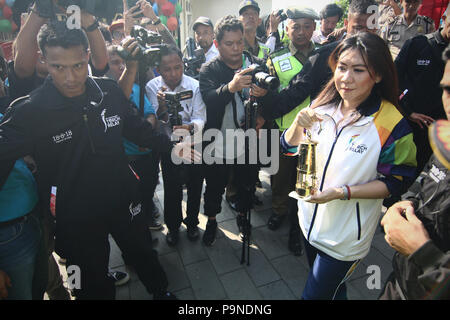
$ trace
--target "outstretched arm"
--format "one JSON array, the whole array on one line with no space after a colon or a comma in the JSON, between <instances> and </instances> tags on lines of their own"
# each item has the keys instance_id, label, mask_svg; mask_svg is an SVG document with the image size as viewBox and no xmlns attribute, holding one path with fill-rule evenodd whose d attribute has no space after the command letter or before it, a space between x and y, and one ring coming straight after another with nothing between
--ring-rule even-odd
<instances>
[{"instance_id":1,"label":"outstretched arm","mask_svg":"<svg viewBox=\"0 0 450 320\"><path fill-rule=\"evenodd\" d=\"M99 28L96 28L92 30L85 30L95 23L95 17L87 12L81 11L81 26L85 31L88 38L91 52L91 58L93 66L97 70L104 70L108 63L108 58L107 54L106 43L101 32Z\"/></svg>"},{"instance_id":2,"label":"outstretched arm","mask_svg":"<svg viewBox=\"0 0 450 320\"><path fill-rule=\"evenodd\" d=\"M48 20L40 17L33 4L33 8L25 23L22 27L14 43L14 62L15 66L14 69L18 78L27 78L33 75L35 71L39 48L38 49L37 36L40 29Z\"/></svg>"}]
</instances>

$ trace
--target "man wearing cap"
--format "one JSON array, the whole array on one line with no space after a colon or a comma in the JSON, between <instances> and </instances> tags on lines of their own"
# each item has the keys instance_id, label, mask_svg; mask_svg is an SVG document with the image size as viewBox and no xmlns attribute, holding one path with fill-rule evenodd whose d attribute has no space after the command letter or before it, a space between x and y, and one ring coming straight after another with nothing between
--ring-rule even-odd
<instances>
[{"instance_id":1,"label":"man wearing cap","mask_svg":"<svg viewBox=\"0 0 450 320\"><path fill-rule=\"evenodd\" d=\"M271 54L267 62L269 69L273 75L278 77L281 83L280 90L287 86L290 80L298 74L302 69L308 58L315 51L315 46L311 39L316 26L315 21L320 19L313 9L309 8L289 8L286 12L288 18L286 30L289 40L287 47ZM272 208L273 212L268 221L268 226L270 230L277 230L290 211L295 217L292 221L292 226L298 225L296 219L296 203L294 199L290 199L288 195L295 188L297 157L290 157L280 154L279 157L280 168L278 172L272 176L271 184L272 190ZM280 130L280 134L291 125L296 115L300 110L309 105L310 101L309 96L293 110L275 120L275 126ZM289 240L289 247L296 255L300 255L302 247Z\"/></svg>"},{"instance_id":2,"label":"man wearing cap","mask_svg":"<svg viewBox=\"0 0 450 320\"><path fill-rule=\"evenodd\" d=\"M210 19L206 17L200 17L193 23L193 29L195 36L195 40L198 45L202 48L205 55L206 63L216 57L219 53L216 47L213 42L214 38L214 27Z\"/></svg>"},{"instance_id":3,"label":"man wearing cap","mask_svg":"<svg viewBox=\"0 0 450 320\"><path fill-rule=\"evenodd\" d=\"M125 38L124 21L124 19L119 19L114 21L113 21L109 27L109 31L110 31L112 38L112 43L115 45L120 45L121 41Z\"/></svg>"},{"instance_id":4,"label":"man wearing cap","mask_svg":"<svg viewBox=\"0 0 450 320\"><path fill-rule=\"evenodd\" d=\"M239 8L239 18L242 23L244 27L244 42L245 46L244 49L249 52L253 55L261 59L266 59L270 53L270 49L257 38L256 33L258 27L261 23L261 20L259 16L260 12L259 6L257 2L253 0L245 0L240 3Z\"/></svg>"}]
</instances>

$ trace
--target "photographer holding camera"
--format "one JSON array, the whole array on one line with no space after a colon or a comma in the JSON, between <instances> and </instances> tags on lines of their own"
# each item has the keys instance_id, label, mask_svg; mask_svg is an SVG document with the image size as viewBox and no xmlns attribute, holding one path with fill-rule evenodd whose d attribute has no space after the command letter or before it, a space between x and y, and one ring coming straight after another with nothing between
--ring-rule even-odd
<instances>
[{"instance_id":1,"label":"photographer holding camera","mask_svg":"<svg viewBox=\"0 0 450 320\"><path fill-rule=\"evenodd\" d=\"M152 104L155 108L158 119L166 123L170 135L172 130L182 129L191 134L201 133L206 121L206 108L201 96L198 81L184 74L184 67L181 50L174 46L162 46L159 65L157 71L161 76L155 78L148 82L146 86L147 94ZM200 165L177 165L172 162L171 153L161 153L161 162L164 185L164 220L169 230L166 238L168 245L176 245L179 238L179 228L182 221L187 227L187 235L189 240L194 241L200 236L197 228L203 179ZM182 186L186 182L188 191L187 210L187 217L183 222L182 213L182 201L183 195Z\"/></svg>"},{"instance_id":2,"label":"photographer holding camera","mask_svg":"<svg viewBox=\"0 0 450 320\"><path fill-rule=\"evenodd\" d=\"M236 162L237 153L228 154L225 146L235 141L226 141L226 131L241 129L245 116L244 102L249 98L249 88L256 91L251 93L267 93L267 90L259 88L254 83L251 73L255 70L248 67L254 63L264 65L263 61L254 57L244 50L244 28L241 22L234 16L225 16L215 25L215 43L219 51L219 56L203 66L200 72L200 89L206 105L207 121L205 129L214 129L221 131L223 138L223 144L213 142L217 152L213 155L217 160L214 164L204 164L204 171L206 182L206 190L204 196L204 212L209 218L203 238L204 244L211 246L215 241L217 229L216 215L221 212L222 197L229 177L230 170L234 169L237 190L239 215L237 219L238 228L242 229L244 214L242 203L254 194L257 170L248 165L224 164L224 160ZM260 130L265 121L263 117L258 116L255 130ZM254 190L245 190L244 186L249 186ZM265 111L261 107L259 111Z\"/></svg>"}]
</instances>

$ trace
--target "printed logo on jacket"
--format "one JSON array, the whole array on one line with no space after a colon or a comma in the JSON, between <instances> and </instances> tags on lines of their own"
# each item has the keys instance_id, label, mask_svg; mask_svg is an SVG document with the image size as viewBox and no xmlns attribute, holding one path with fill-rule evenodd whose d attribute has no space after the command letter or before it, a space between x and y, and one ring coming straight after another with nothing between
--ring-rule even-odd
<instances>
[{"instance_id":1,"label":"printed logo on jacket","mask_svg":"<svg viewBox=\"0 0 450 320\"><path fill-rule=\"evenodd\" d=\"M354 141L361 135L358 134L351 137L348 143L348 147L346 149L358 154L363 154L369 148L364 144L358 144L358 141Z\"/></svg>"},{"instance_id":2,"label":"printed logo on jacket","mask_svg":"<svg viewBox=\"0 0 450 320\"><path fill-rule=\"evenodd\" d=\"M101 117L103 122L105 126L105 132L106 132L108 128L114 127L120 125L120 120L121 120L120 116L116 115L108 117L106 117L106 109L104 109L101 114Z\"/></svg>"},{"instance_id":3,"label":"printed logo on jacket","mask_svg":"<svg viewBox=\"0 0 450 320\"><path fill-rule=\"evenodd\" d=\"M68 140L72 139L72 137L73 135L71 130L68 130L64 132L56 135L52 137L54 143L61 143Z\"/></svg>"}]
</instances>

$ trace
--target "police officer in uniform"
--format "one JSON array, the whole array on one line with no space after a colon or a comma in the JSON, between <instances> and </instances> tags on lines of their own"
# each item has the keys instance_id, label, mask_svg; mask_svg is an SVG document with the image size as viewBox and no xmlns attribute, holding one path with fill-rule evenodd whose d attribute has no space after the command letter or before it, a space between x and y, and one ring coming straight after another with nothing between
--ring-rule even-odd
<instances>
[{"instance_id":1,"label":"police officer in uniform","mask_svg":"<svg viewBox=\"0 0 450 320\"><path fill-rule=\"evenodd\" d=\"M405 42L409 39L421 34L426 34L434 32L435 28L433 20L425 16L418 15L417 13L422 1L420 0L402 0L401 4L403 8L403 14L389 19L384 25L381 30L380 35L387 43L393 58L395 60Z\"/></svg>"},{"instance_id":2,"label":"police officer in uniform","mask_svg":"<svg viewBox=\"0 0 450 320\"><path fill-rule=\"evenodd\" d=\"M286 30L289 40L287 47L275 52L271 54L267 62L268 67L272 74L277 76L281 82L280 90L288 85L291 79L295 77L302 69L308 58L315 51L315 46L311 39L316 26L315 20L319 20L319 17L313 9L307 8L289 8L287 11L288 20ZM283 219L290 213L292 214L291 231L297 230L298 222L297 216L296 201L289 198L288 193L295 189L297 157L287 156L280 154L279 157L280 169L272 178L271 184L272 188L272 204L273 212L268 221L268 225L269 229L274 230L280 226ZM309 105L310 101L309 97L290 112L275 120L276 126L280 131L280 134L290 126L294 120L298 112ZM295 241L291 234L289 244L290 249L296 254L301 255L301 244Z\"/></svg>"},{"instance_id":3,"label":"police officer in uniform","mask_svg":"<svg viewBox=\"0 0 450 320\"><path fill-rule=\"evenodd\" d=\"M239 18L243 24L244 28L244 39L245 45L244 50L248 51L253 55L261 59L266 60L270 53L270 49L256 36L256 31L262 20L259 16L260 10L259 6L257 2L253 0L245 0L240 3L239 8Z\"/></svg>"},{"instance_id":4,"label":"police officer in uniform","mask_svg":"<svg viewBox=\"0 0 450 320\"><path fill-rule=\"evenodd\" d=\"M379 12L378 25L383 26L389 19L394 18L402 14L401 3L400 5L400 0L384 0L379 6Z\"/></svg>"},{"instance_id":5,"label":"police officer in uniform","mask_svg":"<svg viewBox=\"0 0 450 320\"><path fill-rule=\"evenodd\" d=\"M241 21L244 28L244 50L248 52L253 56L266 61L270 53L270 48L261 41L263 40L257 37L257 30L262 21L263 20L259 17L260 9L258 3L253 0L243 0L239 6L239 20ZM229 181L226 188L226 200L231 208L237 212L237 200L238 197L237 192L237 186L235 181L233 168L229 175ZM262 201L255 195L253 197L254 204L258 205L262 205ZM259 176L257 173L257 181L259 181Z\"/></svg>"}]
</instances>

